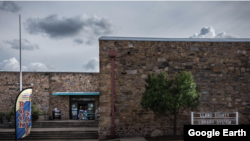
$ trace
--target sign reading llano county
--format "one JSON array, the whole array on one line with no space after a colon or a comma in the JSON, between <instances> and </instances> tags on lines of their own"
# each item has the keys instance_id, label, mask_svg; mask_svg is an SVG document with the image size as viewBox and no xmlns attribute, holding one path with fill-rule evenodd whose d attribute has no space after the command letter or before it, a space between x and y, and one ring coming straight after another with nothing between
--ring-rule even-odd
<instances>
[{"instance_id":1,"label":"sign reading llano county","mask_svg":"<svg viewBox=\"0 0 250 141\"><path fill-rule=\"evenodd\" d=\"M238 125L238 112L206 112L191 112L191 124L194 125Z\"/></svg>"}]
</instances>

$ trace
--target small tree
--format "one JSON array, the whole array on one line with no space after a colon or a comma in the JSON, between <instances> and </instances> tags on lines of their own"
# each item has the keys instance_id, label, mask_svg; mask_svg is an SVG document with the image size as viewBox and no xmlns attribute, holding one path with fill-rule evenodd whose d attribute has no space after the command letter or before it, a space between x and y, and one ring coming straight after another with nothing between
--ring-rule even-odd
<instances>
[{"instance_id":1,"label":"small tree","mask_svg":"<svg viewBox=\"0 0 250 141\"><path fill-rule=\"evenodd\" d=\"M157 75L153 74L149 74L146 80L145 80L147 84L145 86L146 89L143 95L141 103L142 107L147 110L152 110L155 114L159 115L166 116L168 112L173 115L174 119L174 126L173 131L174 129L174 135L176 135L176 124L178 116L182 114L185 109L190 108L192 109L197 107L199 105L201 96L199 87L196 84L193 79L192 74L189 73L185 71L182 71L178 73L174 73L173 78L170 78L166 72L161 72L161 73Z\"/></svg>"}]
</instances>

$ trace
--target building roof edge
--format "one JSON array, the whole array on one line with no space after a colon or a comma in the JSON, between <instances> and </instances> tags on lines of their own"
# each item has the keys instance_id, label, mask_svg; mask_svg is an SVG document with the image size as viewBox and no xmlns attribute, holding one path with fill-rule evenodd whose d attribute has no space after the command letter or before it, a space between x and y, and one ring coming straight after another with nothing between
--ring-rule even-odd
<instances>
[{"instance_id":1,"label":"building roof edge","mask_svg":"<svg viewBox=\"0 0 250 141\"><path fill-rule=\"evenodd\" d=\"M22 73L78 73L93 74L99 74L99 72L53 72L39 71L22 71ZM20 73L20 71L6 71L0 70L0 74L1 72L4 73Z\"/></svg>"},{"instance_id":2,"label":"building roof edge","mask_svg":"<svg viewBox=\"0 0 250 141\"><path fill-rule=\"evenodd\" d=\"M122 40L139 41L179 41L196 42L250 42L250 38L161 38L145 37L127 37L111 36L102 36L98 39L101 40Z\"/></svg>"}]
</instances>

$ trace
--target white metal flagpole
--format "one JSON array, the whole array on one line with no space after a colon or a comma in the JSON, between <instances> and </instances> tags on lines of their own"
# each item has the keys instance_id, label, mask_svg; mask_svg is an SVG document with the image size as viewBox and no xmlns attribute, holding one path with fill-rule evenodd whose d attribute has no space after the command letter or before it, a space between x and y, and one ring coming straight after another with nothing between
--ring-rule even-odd
<instances>
[{"instance_id":1,"label":"white metal flagpole","mask_svg":"<svg viewBox=\"0 0 250 141\"><path fill-rule=\"evenodd\" d=\"M19 28L20 42L20 91L22 91L22 75L21 62L21 15L19 15Z\"/></svg>"}]
</instances>

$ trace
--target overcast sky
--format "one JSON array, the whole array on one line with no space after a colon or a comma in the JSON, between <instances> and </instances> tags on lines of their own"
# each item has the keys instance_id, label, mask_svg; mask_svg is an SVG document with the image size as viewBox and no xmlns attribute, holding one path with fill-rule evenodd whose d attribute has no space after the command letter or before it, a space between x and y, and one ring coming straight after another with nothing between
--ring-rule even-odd
<instances>
[{"instance_id":1,"label":"overcast sky","mask_svg":"<svg viewBox=\"0 0 250 141\"><path fill-rule=\"evenodd\" d=\"M22 68L24 71L71 72L99 72L99 51L98 38L102 36L148 37L179 38L250 38L250 2L179 2L163 1L151 2L145 1L135 2L131 1L123 2L118 1L108 2L96 2L78 1L72 2L68 1L60 2L37 1L33 2L29 1L23 2L19 1L15 2L11 1L0 1L0 67L1 71L19 71L19 14L21 14L22 48Z\"/></svg>"}]
</instances>

